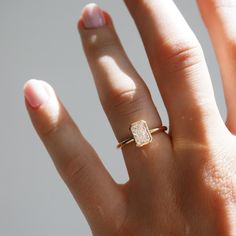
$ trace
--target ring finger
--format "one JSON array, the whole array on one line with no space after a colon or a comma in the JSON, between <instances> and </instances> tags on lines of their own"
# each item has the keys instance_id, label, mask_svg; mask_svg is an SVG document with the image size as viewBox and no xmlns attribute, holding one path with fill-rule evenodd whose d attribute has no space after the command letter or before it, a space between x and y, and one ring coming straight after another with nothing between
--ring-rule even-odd
<instances>
[{"instance_id":1,"label":"ring finger","mask_svg":"<svg viewBox=\"0 0 236 236\"><path fill-rule=\"evenodd\" d=\"M161 120L152 100L150 93L146 85L132 66L123 49L113 26L110 16L99 8L94 4L89 4L84 9L78 26L87 58L94 77L95 82L102 105L110 122L119 143L130 136L129 131L130 124L139 120L146 120L150 129L161 126ZM130 178L140 176L140 170L142 166L142 172L146 170L147 175L156 171L153 164L157 162L157 155L152 155L149 155L155 151L155 154L161 153L158 150L159 143L163 150L167 149L170 143L168 137L165 133L161 133L153 135L153 142L141 149L136 148L134 144L129 144L122 148ZM158 155L158 157L163 157L163 155ZM147 162L147 156L150 157ZM154 156L155 160L150 158Z\"/></svg>"}]
</instances>

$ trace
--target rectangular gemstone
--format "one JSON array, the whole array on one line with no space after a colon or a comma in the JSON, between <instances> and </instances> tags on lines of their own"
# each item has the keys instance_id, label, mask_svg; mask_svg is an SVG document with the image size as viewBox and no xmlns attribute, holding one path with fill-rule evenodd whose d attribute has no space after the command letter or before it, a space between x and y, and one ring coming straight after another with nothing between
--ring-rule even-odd
<instances>
[{"instance_id":1,"label":"rectangular gemstone","mask_svg":"<svg viewBox=\"0 0 236 236\"><path fill-rule=\"evenodd\" d=\"M132 133L137 147L140 147L145 145L151 142L152 141L152 137L146 122L147 121L142 120L132 123L130 129Z\"/></svg>"}]
</instances>

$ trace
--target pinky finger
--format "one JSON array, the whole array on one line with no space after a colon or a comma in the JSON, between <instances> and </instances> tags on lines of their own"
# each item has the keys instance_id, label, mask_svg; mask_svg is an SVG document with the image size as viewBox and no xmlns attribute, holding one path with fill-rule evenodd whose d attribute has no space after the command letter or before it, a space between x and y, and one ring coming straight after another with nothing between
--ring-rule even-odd
<instances>
[{"instance_id":1,"label":"pinky finger","mask_svg":"<svg viewBox=\"0 0 236 236\"><path fill-rule=\"evenodd\" d=\"M25 85L24 90L26 101L26 105L33 124L36 130L52 158L57 169L62 177L87 218L91 226L104 224L111 225L118 224L119 219L111 217L119 214L115 211L120 211L121 207L122 198L117 185L110 176L98 157L95 151L85 139L61 103L57 98L54 91L50 85L45 82L36 80L30 80ZM101 218L101 212L104 214Z\"/></svg>"}]
</instances>

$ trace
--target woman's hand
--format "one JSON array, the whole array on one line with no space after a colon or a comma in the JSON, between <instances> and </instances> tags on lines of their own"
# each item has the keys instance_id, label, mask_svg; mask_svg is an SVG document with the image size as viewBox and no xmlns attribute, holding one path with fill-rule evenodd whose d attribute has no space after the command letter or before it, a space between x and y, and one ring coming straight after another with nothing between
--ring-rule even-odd
<instances>
[{"instance_id":1,"label":"woman's hand","mask_svg":"<svg viewBox=\"0 0 236 236\"><path fill-rule=\"evenodd\" d=\"M98 236L125 235L145 236L158 235L231 236L236 235L236 143L235 135L236 127L236 0L198 0L201 12L210 33L220 65L228 110L226 126L220 115L216 104L209 74L200 44L176 7L172 0L125 0L126 4L138 27L155 77L169 116L169 133L161 132L152 134L153 142L140 148L133 143L125 145L122 149L130 180L124 185L116 184L104 167L95 151L85 139L56 96L52 88L45 82L33 80L26 83L25 88L26 104L34 126L49 152L57 168L85 215L91 227L93 234ZM87 58L92 71L101 102L119 143L130 136L129 128L131 123L140 120L145 120L150 128L160 127L162 122L147 87L132 65L125 53L115 32L110 16L93 3L84 8L78 26Z\"/></svg>"}]
</instances>

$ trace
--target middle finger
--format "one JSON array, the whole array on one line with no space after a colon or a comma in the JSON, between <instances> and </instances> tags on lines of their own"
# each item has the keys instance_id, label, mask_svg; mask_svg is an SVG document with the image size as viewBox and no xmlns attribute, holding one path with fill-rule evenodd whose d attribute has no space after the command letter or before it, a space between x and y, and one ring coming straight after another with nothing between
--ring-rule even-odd
<instances>
[{"instance_id":1,"label":"middle finger","mask_svg":"<svg viewBox=\"0 0 236 236\"><path fill-rule=\"evenodd\" d=\"M179 144L183 143L183 139L199 142L206 128L215 130L215 124L223 123L219 114L215 100L212 85L201 47L197 39L172 0L125 0L126 3L134 19L139 30L147 52L151 66L168 112L169 116L173 139ZM190 132L194 128L194 132Z\"/></svg>"}]
</instances>

